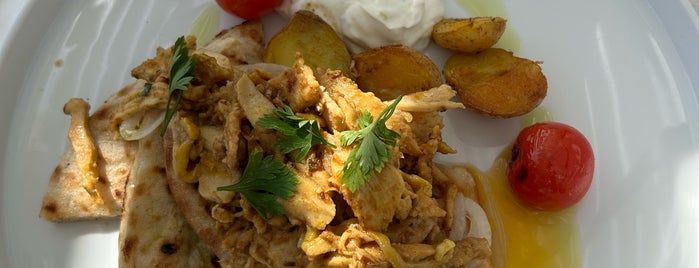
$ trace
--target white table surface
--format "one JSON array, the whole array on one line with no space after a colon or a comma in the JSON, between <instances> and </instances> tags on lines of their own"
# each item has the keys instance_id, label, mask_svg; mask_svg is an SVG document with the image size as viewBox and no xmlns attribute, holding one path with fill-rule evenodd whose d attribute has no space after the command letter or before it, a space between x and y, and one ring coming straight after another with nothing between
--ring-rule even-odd
<instances>
[{"instance_id":1,"label":"white table surface","mask_svg":"<svg viewBox=\"0 0 699 268\"><path fill-rule=\"evenodd\" d=\"M24 13L31 3L33 1L23 0L0 0L0 63L3 63L3 57L5 54L5 49L7 49L8 39L12 37L11 32L17 27L16 23L20 17ZM699 13L699 0L688 0L697 12Z\"/></svg>"}]
</instances>

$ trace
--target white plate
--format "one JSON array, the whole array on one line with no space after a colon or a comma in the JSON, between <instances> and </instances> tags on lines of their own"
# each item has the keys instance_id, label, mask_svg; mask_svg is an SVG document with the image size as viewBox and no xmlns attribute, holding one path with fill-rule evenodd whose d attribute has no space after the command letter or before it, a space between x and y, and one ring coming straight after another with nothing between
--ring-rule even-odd
<instances>
[{"instance_id":1,"label":"white plate","mask_svg":"<svg viewBox=\"0 0 699 268\"><path fill-rule=\"evenodd\" d=\"M697 93L699 86L699 23L688 2L657 0L575 0L506 1L510 26L522 39L521 56L543 61L543 68L549 80L549 94L543 104L558 120L576 126L591 140L597 157L597 166L593 186L581 206L578 214L585 267L699 267L699 113ZM66 136L69 118L61 113L62 104L70 97L85 97L95 107L129 80L129 70L154 53L156 46L170 45L176 37L187 32L189 24L208 0L159 0L147 1L124 0L0 2L0 7L12 7L20 13L0 11L1 22L17 22L1 31L0 62L0 129L0 152L4 152L0 182L0 267L116 267L118 221L57 224L46 222L37 216L48 178L67 143ZM488 167L496 155L517 133L518 121L485 119L463 111L448 112L446 140L460 151L455 159L471 162L484 169ZM456 5L449 1L448 15L465 15ZM238 21L225 15L221 23L231 26ZM278 29L268 29L269 35ZM60 59L63 66L54 65Z\"/></svg>"}]
</instances>

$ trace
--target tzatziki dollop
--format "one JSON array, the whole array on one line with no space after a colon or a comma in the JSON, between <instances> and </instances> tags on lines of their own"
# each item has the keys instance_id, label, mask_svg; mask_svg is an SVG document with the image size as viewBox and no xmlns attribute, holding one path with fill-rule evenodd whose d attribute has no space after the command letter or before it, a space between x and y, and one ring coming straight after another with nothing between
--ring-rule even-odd
<instances>
[{"instance_id":1,"label":"tzatziki dollop","mask_svg":"<svg viewBox=\"0 0 699 268\"><path fill-rule=\"evenodd\" d=\"M432 26L444 17L444 7L441 0L287 0L276 10L287 16L293 15L296 11L304 9L312 11L326 21L345 41L350 51L357 53L369 48L373 48L391 44L399 43L421 51L429 45Z\"/></svg>"}]
</instances>

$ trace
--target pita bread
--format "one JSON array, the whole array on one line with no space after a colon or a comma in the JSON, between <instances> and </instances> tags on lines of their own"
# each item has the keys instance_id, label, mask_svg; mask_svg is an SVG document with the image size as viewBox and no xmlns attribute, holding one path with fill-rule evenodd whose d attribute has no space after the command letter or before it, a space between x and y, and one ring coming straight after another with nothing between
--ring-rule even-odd
<instances>
[{"instance_id":1,"label":"pita bread","mask_svg":"<svg viewBox=\"0 0 699 268\"><path fill-rule=\"evenodd\" d=\"M125 183L131 171L133 161L138 146L137 142L126 141L120 138L118 131L112 124L112 120L124 97L142 89L144 83L141 79L126 86L112 96L91 115L87 121L88 128L97 151L96 168L98 173L97 188L104 193L109 193L96 198L89 194L83 187L83 178L76 162L76 157L73 145L67 148L50 178L47 191L44 195L39 215L45 219L56 222L100 219L117 217L122 214Z\"/></svg>"},{"instance_id":2,"label":"pita bread","mask_svg":"<svg viewBox=\"0 0 699 268\"><path fill-rule=\"evenodd\" d=\"M88 128L97 151L96 167L98 175L97 186L100 192L109 193L97 199L83 188L83 181L80 170L76 164L76 155L73 146L69 146L65 151L59 163L54 170L50 178L47 191L43 198L39 216L45 219L56 222L104 219L119 217L123 212L124 189L126 181L131 171L138 144L136 141L126 141L120 138L118 130L113 123L118 116L118 112L127 101L140 92L146 81L157 82L169 66L169 50L161 49L160 57L147 60L132 71L132 75L138 79L125 87L112 96L91 115L87 122ZM231 64L240 64L260 62L263 46L263 33L261 20L251 20L221 32L210 42L200 49L204 51L210 51L220 53L229 59Z\"/></svg>"},{"instance_id":3,"label":"pita bread","mask_svg":"<svg viewBox=\"0 0 699 268\"><path fill-rule=\"evenodd\" d=\"M214 39L209 42L199 49L199 51L209 51L219 53L227 57L232 65L250 64L262 62L262 56L264 48L264 35L262 21L258 19L253 20L249 20L228 29L226 29L217 34Z\"/></svg>"},{"instance_id":4,"label":"pita bread","mask_svg":"<svg viewBox=\"0 0 699 268\"><path fill-rule=\"evenodd\" d=\"M162 138L156 130L145 138L140 140L132 171L127 184L125 206L121 220L119 240L119 267L216 267L219 261L186 222L171 195L165 175L165 162Z\"/></svg>"}]
</instances>

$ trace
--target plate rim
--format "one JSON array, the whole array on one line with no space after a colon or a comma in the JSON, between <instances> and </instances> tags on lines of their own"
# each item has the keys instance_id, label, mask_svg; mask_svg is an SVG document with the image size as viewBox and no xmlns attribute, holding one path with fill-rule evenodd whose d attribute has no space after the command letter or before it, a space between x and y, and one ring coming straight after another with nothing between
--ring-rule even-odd
<instances>
[{"instance_id":1,"label":"plate rim","mask_svg":"<svg viewBox=\"0 0 699 268\"><path fill-rule=\"evenodd\" d=\"M694 7L690 0L674 0L670 1L664 0L646 0L651 7L673 44L675 51L678 55L693 89L690 93L692 93L695 104L699 104L699 48L699 15L699 7Z\"/></svg>"}]
</instances>

